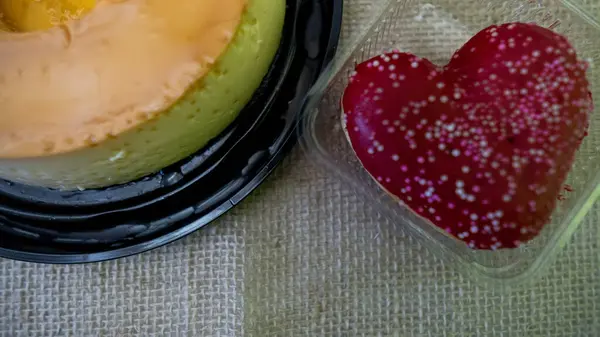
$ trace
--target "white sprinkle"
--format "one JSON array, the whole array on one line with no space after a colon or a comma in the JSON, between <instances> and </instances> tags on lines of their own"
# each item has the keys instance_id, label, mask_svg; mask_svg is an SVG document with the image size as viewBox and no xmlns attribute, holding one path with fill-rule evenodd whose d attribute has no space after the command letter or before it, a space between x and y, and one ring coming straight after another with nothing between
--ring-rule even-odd
<instances>
[{"instance_id":1,"label":"white sprinkle","mask_svg":"<svg viewBox=\"0 0 600 337\"><path fill-rule=\"evenodd\" d=\"M393 156L392 154L392 158L394 161L398 161L399 159L399 155L395 154Z\"/></svg>"},{"instance_id":2,"label":"white sprinkle","mask_svg":"<svg viewBox=\"0 0 600 337\"><path fill-rule=\"evenodd\" d=\"M448 101L448 97L446 96L442 96L441 95L440 100L442 103L447 103Z\"/></svg>"},{"instance_id":3,"label":"white sprinkle","mask_svg":"<svg viewBox=\"0 0 600 337\"><path fill-rule=\"evenodd\" d=\"M461 154L460 150L456 149L452 151L452 154L455 158L456 157L460 156L460 152Z\"/></svg>"},{"instance_id":4,"label":"white sprinkle","mask_svg":"<svg viewBox=\"0 0 600 337\"><path fill-rule=\"evenodd\" d=\"M448 176L447 175L443 175L440 177L441 181L447 181L448 180Z\"/></svg>"},{"instance_id":5,"label":"white sprinkle","mask_svg":"<svg viewBox=\"0 0 600 337\"><path fill-rule=\"evenodd\" d=\"M428 98L430 102L434 102L436 99L436 97L432 95L430 96L428 97L430 98Z\"/></svg>"},{"instance_id":6,"label":"white sprinkle","mask_svg":"<svg viewBox=\"0 0 600 337\"><path fill-rule=\"evenodd\" d=\"M369 148L367 152L370 154L374 154L374 152L375 152L373 148Z\"/></svg>"},{"instance_id":7,"label":"white sprinkle","mask_svg":"<svg viewBox=\"0 0 600 337\"><path fill-rule=\"evenodd\" d=\"M470 168L466 166L463 166L462 168L462 172L465 173L465 174L470 172Z\"/></svg>"},{"instance_id":8,"label":"white sprinkle","mask_svg":"<svg viewBox=\"0 0 600 337\"><path fill-rule=\"evenodd\" d=\"M524 75L528 73L528 70L526 68L522 68L520 72L523 76Z\"/></svg>"},{"instance_id":9,"label":"white sprinkle","mask_svg":"<svg viewBox=\"0 0 600 337\"><path fill-rule=\"evenodd\" d=\"M417 68L418 66L418 62L412 62L411 65L412 68Z\"/></svg>"},{"instance_id":10,"label":"white sprinkle","mask_svg":"<svg viewBox=\"0 0 600 337\"><path fill-rule=\"evenodd\" d=\"M454 94L454 98L458 100L459 99L461 98L461 94L457 92L455 93Z\"/></svg>"},{"instance_id":11,"label":"white sprinkle","mask_svg":"<svg viewBox=\"0 0 600 337\"><path fill-rule=\"evenodd\" d=\"M439 82L438 84L437 82L437 88L441 89L445 87L445 84L443 82Z\"/></svg>"},{"instance_id":12,"label":"white sprinkle","mask_svg":"<svg viewBox=\"0 0 600 337\"><path fill-rule=\"evenodd\" d=\"M509 195L507 194L503 196L503 201L506 202L510 202L512 199L513 198Z\"/></svg>"},{"instance_id":13,"label":"white sprinkle","mask_svg":"<svg viewBox=\"0 0 600 337\"><path fill-rule=\"evenodd\" d=\"M475 234L476 233L480 230L479 229L477 226L471 226L470 231L471 229L471 232Z\"/></svg>"},{"instance_id":14,"label":"white sprinkle","mask_svg":"<svg viewBox=\"0 0 600 337\"><path fill-rule=\"evenodd\" d=\"M379 61L376 60L373 62L373 66L378 67L380 65Z\"/></svg>"},{"instance_id":15,"label":"white sprinkle","mask_svg":"<svg viewBox=\"0 0 600 337\"><path fill-rule=\"evenodd\" d=\"M435 191L435 188L431 187L430 186L424 194L425 196L430 197L432 196Z\"/></svg>"},{"instance_id":16,"label":"white sprinkle","mask_svg":"<svg viewBox=\"0 0 600 337\"><path fill-rule=\"evenodd\" d=\"M391 71L394 71L396 69L395 65L390 65L388 69Z\"/></svg>"},{"instance_id":17,"label":"white sprinkle","mask_svg":"<svg viewBox=\"0 0 600 337\"><path fill-rule=\"evenodd\" d=\"M470 215L471 220L475 221L479 219L477 218L479 218L477 214L473 213Z\"/></svg>"},{"instance_id":18,"label":"white sprinkle","mask_svg":"<svg viewBox=\"0 0 600 337\"><path fill-rule=\"evenodd\" d=\"M462 180L458 180L456 183L456 186L460 188L464 187L464 182Z\"/></svg>"}]
</instances>

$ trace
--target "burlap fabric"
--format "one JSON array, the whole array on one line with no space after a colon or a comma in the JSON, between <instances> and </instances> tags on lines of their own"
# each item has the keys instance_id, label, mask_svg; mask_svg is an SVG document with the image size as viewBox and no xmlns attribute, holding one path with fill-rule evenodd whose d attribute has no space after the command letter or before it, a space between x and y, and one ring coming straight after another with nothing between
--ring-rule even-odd
<instances>
[{"instance_id":1,"label":"burlap fabric","mask_svg":"<svg viewBox=\"0 0 600 337\"><path fill-rule=\"evenodd\" d=\"M335 177L310 163L298 148L265 184L237 208L210 227L166 247L131 258L97 264L69 266L38 265L0 259L0 336L311 336L600 336L600 206L596 206L548 272L533 285L517 291L507 292L479 287L436 258L422 246L389 224L366 206L364 201ZM354 37L380 3L367 0L347 0L343 43ZM600 16L600 2L588 0L587 9Z\"/></svg>"}]
</instances>

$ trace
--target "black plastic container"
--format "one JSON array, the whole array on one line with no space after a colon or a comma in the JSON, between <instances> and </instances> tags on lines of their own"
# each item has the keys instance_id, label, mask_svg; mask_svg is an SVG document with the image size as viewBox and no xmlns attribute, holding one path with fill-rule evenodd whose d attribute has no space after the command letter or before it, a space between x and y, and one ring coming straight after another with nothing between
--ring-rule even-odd
<instances>
[{"instance_id":1,"label":"black plastic container","mask_svg":"<svg viewBox=\"0 0 600 337\"><path fill-rule=\"evenodd\" d=\"M75 263L99 261L118 258L143 252L163 245L183 237L204 226L236 205L264 180L296 142L295 130L299 111L307 92L330 61L336 49L342 21L342 0L288 0L283 36L277 56L259 89L234 123L206 147L192 156L153 175L135 182L99 190L66 192L22 185L0 180L0 256L14 259L46 263Z\"/></svg>"}]
</instances>

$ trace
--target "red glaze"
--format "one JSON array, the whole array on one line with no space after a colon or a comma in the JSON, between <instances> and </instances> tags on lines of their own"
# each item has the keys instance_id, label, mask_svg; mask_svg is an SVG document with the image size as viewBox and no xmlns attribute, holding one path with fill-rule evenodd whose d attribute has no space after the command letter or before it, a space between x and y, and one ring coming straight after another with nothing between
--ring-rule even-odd
<instances>
[{"instance_id":1,"label":"red glaze","mask_svg":"<svg viewBox=\"0 0 600 337\"><path fill-rule=\"evenodd\" d=\"M386 189L418 214L474 248L485 249L514 248L536 236L548 221L572 164L574 155L586 133L592 101L585 74L587 63L579 61L567 39L548 30L531 24L516 23L490 27L479 33L457 52L444 69L410 54L395 52L379 56L358 65L345 92L343 100L344 122L350 141L359 159L370 174Z\"/></svg>"}]
</instances>

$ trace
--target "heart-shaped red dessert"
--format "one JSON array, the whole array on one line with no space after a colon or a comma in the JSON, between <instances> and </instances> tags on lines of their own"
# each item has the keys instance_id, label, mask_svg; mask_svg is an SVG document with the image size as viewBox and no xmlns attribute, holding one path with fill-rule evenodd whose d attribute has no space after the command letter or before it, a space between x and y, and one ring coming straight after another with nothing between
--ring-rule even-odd
<instances>
[{"instance_id":1,"label":"heart-shaped red dessert","mask_svg":"<svg viewBox=\"0 0 600 337\"><path fill-rule=\"evenodd\" d=\"M513 248L537 235L549 219L578 148L587 131L589 114L592 110L592 100L585 74L588 65L578 59L573 48L564 37L544 28L531 24L513 23L488 28L480 32L455 54L449 64L442 68L416 56L398 52L392 52L374 58L357 66L343 97L344 125L353 148L365 168L385 189L420 215L473 248L482 249Z\"/></svg>"}]
</instances>

